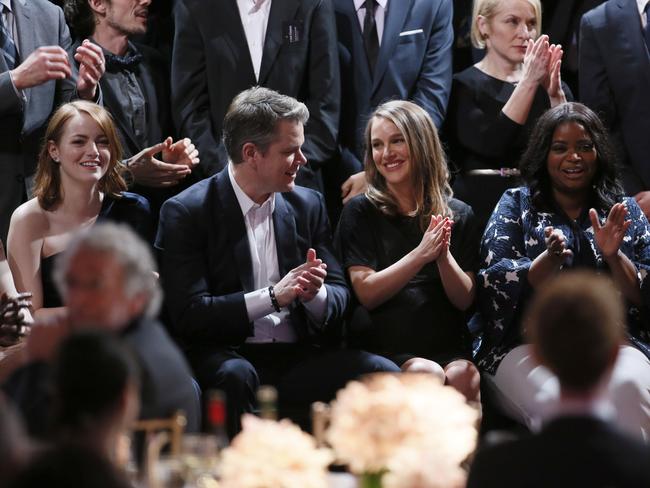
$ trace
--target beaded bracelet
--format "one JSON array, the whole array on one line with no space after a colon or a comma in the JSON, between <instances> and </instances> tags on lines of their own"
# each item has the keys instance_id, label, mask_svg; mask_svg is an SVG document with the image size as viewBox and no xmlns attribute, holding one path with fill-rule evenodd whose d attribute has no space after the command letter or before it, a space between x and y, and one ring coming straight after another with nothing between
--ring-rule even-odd
<instances>
[{"instance_id":1,"label":"beaded bracelet","mask_svg":"<svg viewBox=\"0 0 650 488\"><path fill-rule=\"evenodd\" d=\"M275 294L273 286L269 286L268 289L271 302L276 312L280 312L281 308Z\"/></svg>"}]
</instances>

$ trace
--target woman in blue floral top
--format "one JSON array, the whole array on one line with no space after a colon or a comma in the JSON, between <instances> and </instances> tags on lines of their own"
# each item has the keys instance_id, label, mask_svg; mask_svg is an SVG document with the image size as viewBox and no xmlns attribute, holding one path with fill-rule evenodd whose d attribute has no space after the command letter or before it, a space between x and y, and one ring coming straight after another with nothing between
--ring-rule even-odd
<instances>
[{"instance_id":1,"label":"woman in blue floral top","mask_svg":"<svg viewBox=\"0 0 650 488\"><path fill-rule=\"evenodd\" d=\"M612 378L603 388L608 401L599 403L598 409L608 402L620 426L646 438L650 437L650 362L647 357L650 332L648 309L650 302L650 225L634 199L625 197L616 173L616 157L602 122L589 108L577 103L566 103L549 110L538 121L521 163L521 170L526 186L508 190L502 196L487 225L481 244L482 269L478 273L478 305L485 327L484 339L477 358L479 366L496 388L503 407L517 418L534 427L537 421L548 415L559 392L556 377L535 362L527 345L522 345L522 316L530 296L558 272L576 268L590 268L608 274L629 305L628 321L629 345L622 346Z\"/></svg>"}]
</instances>

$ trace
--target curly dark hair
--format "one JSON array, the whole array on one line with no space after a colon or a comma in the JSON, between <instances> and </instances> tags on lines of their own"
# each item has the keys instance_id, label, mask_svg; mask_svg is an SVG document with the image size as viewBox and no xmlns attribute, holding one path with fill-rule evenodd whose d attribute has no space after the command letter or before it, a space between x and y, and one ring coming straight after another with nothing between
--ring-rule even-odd
<instances>
[{"instance_id":1,"label":"curly dark hair","mask_svg":"<svg viewBox=\"0 0 650 488\"><path fill-rule=\"evenodd\" d=\"M540 210L552 210L558 207L552 195L551 183L547 168L547 159L551 147L553 135L557 127L564 123L573 122L582 126L589 134L595 146L598 166L592 185L592 191L590 197L590 204L604 210L608 209L621 199L624 194L619 177L619 165L617 155L608 133L599 117L593 111L583 104L572 102L561 104L545 112L538 120L532 133L526 150L520 160L520 171L525 184L529 187L533 205Z\"/></svg>"},{"instance_id":2,"label":"curly dark hair","mask_svg":"<svg viewBox=\"0 0 650 488\"><path fill-rule=\"evenodd\" d=\"M66 20L72 32L74 39L80 41L93 35L96 23L93 11L89 5L88 0L64 0L63 8Z\"/></svg>"}]
</instances>

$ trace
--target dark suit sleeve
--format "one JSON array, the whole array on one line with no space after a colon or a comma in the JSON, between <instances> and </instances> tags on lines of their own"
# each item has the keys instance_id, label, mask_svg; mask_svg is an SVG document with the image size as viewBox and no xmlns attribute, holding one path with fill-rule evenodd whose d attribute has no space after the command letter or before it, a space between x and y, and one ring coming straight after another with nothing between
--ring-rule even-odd
<instances>
[{"instance_id":1,"label":"dark suit sleeve","mask_svg":"<svg viewBox=\"0 0 650 488\"><path fill-rule=\"evenodd\" d=\"M335 22L333 9L330 1L321 1L314 11L311 21L309 45L309 67L307 91L305 98L300 99L308 106L310 117L305 129L306 140L303 149L312 167L317 170L329 159L333 156L337 142L340 101L339 65Z\"/></svg>"},{"instance_id":2,"label":"dark suit sleeve","mask_svg":"<svg viewBox=\"0 0 650 488\"><path fill-rule=\"evenodd\" d=\"M162 281L169 313L176 333L189 342L197 343L203 341L221 344L240 344L247 336L252 335L252 324L248 319L243 290L215 297L211 292L211 281L209 261L209 245L205 226L209 224L205 215L201 213L193 213L175 198L166 201L161 210L156 246L160 253Z\"/></svg>"},{"instance_id":3,"label":"dark suit sleeve","mask_svg":"<svg viewBox=\"0 0 650 488\"><path fill-rule=\"evenodd\" d=\"M201 160L198 171L206 176L216 173L224 167L227 160L225 149L222 143L215 138L211 119L209 93L207 82L205 48L199 26L185 0L178 0L175 9L175 34L172 61L171 83L172 93L172 111L175 125L180 137L189 137L198 149ZM233 76L229 72L222 76Z\"/></svg>"},{"instance_id":4,"label":"dark suit sleeve","mask_svg":"<svg viewBox=\"0 0 650 488\"><path fill-rule=\"evenodd\" d=\"M442 126L445 116L451 89L452 79L452 46L454 37L452 21L453 13L452 2L444 0L439 2L439 8L429 34L427 49L421 71L418 78L415 91L412 97L413 101L424 108L430 115L438 129Z\"/></svg>"},{"instance_id":5,"label":"dark suit sleeve","mask_svg":"<svg viewBox=\"0 0 650 488\"><path fill-rule=\"evenodd\" d=\"M58 18L59 46L65 50L68 54L70 65L72 72L72 77L57 81L57 89L55 107L59 105L70 101L74 99L78 98L76 84L78 76L78 68L77 63L74 59L74 50L69 29L65 21L63 11L57 7ZM98 83L96 90L96 102L101 104L101 99L100 95L101 91Z\"/></svg>"},{"instance_id":6,"label":"dark suit sleeve","mask_svg":"<svg viewBox=\"0 0 650 488\"><path fill-rule=\"evenodd\" d=\"M317 256L327 264L327 276L325 282L327 290L327 312L324 324L310 324L323 329L321 330L328 336L336 336L341 332L337 329L349 303L350 295L340 262L335 254L332 242L332 236L324 202L322 195L318 194L319 204L318 208L314 215L312 222L313 233L311 237L312 241L311 246L316 250Z\"/></svg>"},{"instance_id":7,"label":"dark suit sleeve","mask_svg":"<svg viewBox=\"0 0 650 488\"><path fill-rule=\"evenodd\" d=\"M597 42L595 30L590 17L586 15L581 19L579 47L579 91L582 102L600 115L604 122L611 128L616 125L617 115L613 92L610 85L605 62Z\"/></svg>"}]
</instances>

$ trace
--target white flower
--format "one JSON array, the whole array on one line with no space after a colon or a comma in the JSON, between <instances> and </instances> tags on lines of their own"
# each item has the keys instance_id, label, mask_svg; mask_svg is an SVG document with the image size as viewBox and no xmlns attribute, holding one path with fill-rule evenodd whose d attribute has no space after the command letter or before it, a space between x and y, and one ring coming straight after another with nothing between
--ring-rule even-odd
<instances>
[{"instance_id":1,"label":"white flower","mask_svg":"<svg viewBox=\"0 0 650 488\"><path fill-rule=\"evenodd\" d=\"M458 467L476 447L478 412L467 404L464 397L451 387L444 386L430 374L380 374L372 376L364 382L352 382L339 392L332 407L330 427L327 436L339 459L349 465L351 471L358 474L388 471L393 473L386 476L387 482L395 482L394 486L430 486L426 484L399 484L400 476L410 479L414 476L437 477L430 470L448 473L453 478L458 472ZM427 461L420 461L425 454Z\"/></svg>"},{"instance_id":2,"label":"white flower","mask_svg":"<svg viewBox=\"0 0 650 488\"><path fill-rule=\"evenodd\" d=\"M260 419L251 415L244 415L242 419L243 431L234 438L230 447L224 449L221 468L221 487L226 488L327 488L327 466L332 462L332 455L328 450L316 448L315 440L288 420L276 421Z\"/></svg>"}]
</instances>

